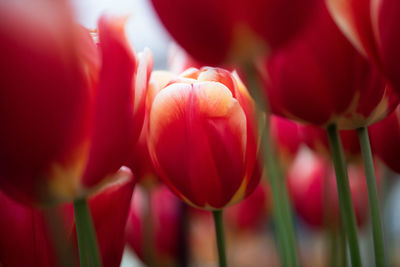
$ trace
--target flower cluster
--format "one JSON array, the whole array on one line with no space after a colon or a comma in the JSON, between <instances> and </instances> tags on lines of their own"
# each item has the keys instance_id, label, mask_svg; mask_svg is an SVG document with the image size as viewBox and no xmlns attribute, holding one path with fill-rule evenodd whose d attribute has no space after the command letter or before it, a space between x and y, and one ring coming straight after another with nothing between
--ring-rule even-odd
<instances>
[{"instance_id":1,"label":"flower cluster","mask_svg":"<svg viewBox=\"0 0 400 267\"><path fill-rule=\"evenodd\" d=\"M385 266L387 255L380 210L386 167L400 174L400 69L399 38L400 3L395 0L251 0L245 1L233 0L150 0L156 13L177 44L169 57L169 69L153 71L153 58L149 49L136 53L124 32L128 17L101 15L95 30L89 30L78 23L69 0L0 0L0 198L0 266L120 266L126 243L147 266L173 266L204 265L208 256L211 214L214 221L220 267L232 261L239 266L251 266L266 257L274 264L285 266L307 265L315 257L298 257L304 245L296 240L303 228L329 232L332 252L324 252L324 265L345 263L348 246L351 266L361 266L359 243L360 228L372 227L375 266ZM253 256L242 257L248 245L254 252L266 242L271 245ZM225 253L224 218L228 235L228 260Z\"/></svg>"}]
</instances>

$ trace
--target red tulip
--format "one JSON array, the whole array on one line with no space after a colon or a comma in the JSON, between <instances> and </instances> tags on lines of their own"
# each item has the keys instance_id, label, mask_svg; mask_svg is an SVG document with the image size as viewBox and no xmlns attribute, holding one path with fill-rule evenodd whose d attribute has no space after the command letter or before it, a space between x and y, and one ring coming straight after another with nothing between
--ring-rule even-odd
<instances>
[{"instance_id":1,"label":"red tulip","mask_svg":"<svg viewBox=\"0 0 400 267\"><path fill-rule=\"evenodd\" d=\"M128 245L133 249L140 259L149 265L149 263L144 255L146 245L151 246L154 250L154 264L157 263L157 266L176 266L178 263L179 250L178 252L178 238L180 223L180 200L165 186L160 186L150 192L138 191L136 190L133 198L126 230L126 234ZM150 221L153 241L150 241L145 231L146 225L145 212L151 212ZM150 193L151 206L147 206L145 194ZM148 243L144 244L146 240Z\"/></svg>"},{"instance_id":2,"label":"red tulip","mask_svg":"<svg viewBox=\"0 0 400 267\"><path fill-rule=\"evenodd\" d=\"M239 201L250 194L255 188L260 178L260 171L257 164L257 158L258 144L254 113L255 106L246 89L236 76L226 70L215 68L203 68L199 70L190 69L164 87L155 97L150 110L148 141L150 154L157 171L169 187L180 197L188 203L199 208L210 209L219 209Z\"/></svg>"},{"instance_id":3,"label":"red tulip","mask_svg":"<svg viewBox=\"0 0 400 267\"><path fill-rule=\"evenodd\" d=\"M383 120L375 124L370 127L370 131L372 148L375 154L390 168L395 172L400 173L400 160L399 156L400 146L400 106L398 106L393 113Z\"/></svg>"},{"instance_id":4,"label":"red tulip","mask_svg":"<svg viewBox=\"0 0 400 267\"><path fill-rule=\"evenodd\" d=\"M270 202L269 189L264 184L260 183L256 188L252 194L246 199L234 206L227 208L225 214L227 219L227 223L231 225L234 229L239 230L255 230L259 229L264 226L268 215L270 210Z\"/></svg>"},{"instance_id":5,"label":"red tulip","mask_svg":"<svg viewBox=\"0 0 400 267\"><path fill-rule=\"evenodd\" d=\"M176 0L152 0L153 5L161 20L167 29L179 44L191 55L196 59L206 64L215 66L224 63L248 59L268 49L280 47L292 37L306 21L315 1L311 0L264 0L236 1L222 0L216 1L210 0L198 1Z\"/></svg>"},{"instance_id":6,"label":"red tulip","mask_svg":"<svg viewBox=\"0 0 400 267\"><path fill-rule=\"evenodd\" d=\"M64 1L37 0L1 1L0 6L0 51L3 51L0 67L2 74L0 81L0 178L0 187L6 194L19 201L39 203L67 200L84 195L127 162L142 127L144 112L144 100L142 96L146 89L146 79L151 63L148 53L138 61L131 49L124 34L123 26L125 19L102 17L99 22L99 49L93 42L88 31L74 23Z\"/></svg>"},{"instance_id":7,"label":"red tulip","mask_svg":"<svg viewBox=\"0 0 400 267\"><path fill-rule=\"evenodd\" d=\"M292 121L278 116L272 115L270 121L270 126L271 136L277 148L278 154L280 158L279 162L283 163L285 170L289 166L295 157L297 153L302 142L298 124Z\"/></svg>"},{"instance_id":8,"label":"red tulip","mask_svg":"<svg viewBox=\"0 0 400 267\"><path fill-rule=\"evenodd\" d=\"M54 214L59 214L61 222L57 224L57 235L58 241L67 241L61 245L70 246L76 251L69 256L73 257L59 259L56 253L57 249L52 243L51 230L45 219L45 212L37 208L22 205L9 198L4 194L0 192L0 235L0 262L2 266L32 266L36 267L71 266L79 266L77 260L78 251L72 203L54 208L50 219L54 220ZM129 207L134 185L133 175L127 168L123 168L112 178L117 181L89 198L89 204L97 236L103 267L112 267L119 266L121 260L125 242L124 235L125 226L128 216ZM59 264L62 259L64 265Z\"/></svg>"},{"instance_id":9,"label":"red tulip","mask_svg":"<svg viewBox=\"0 0 400 267\"><path fill-rule=\"evenodd\" d=\"M338 227L340 211L336 187L335 175L333 167L330 162L317 156L308 150L303 150L298 156L288 174L288 185L290 194L297 214L306 222L310 225L317 228L321 228L329 226ZM361 226L367 221L368 215L368 198L366 182L365 183L363 167L359 165L351 164L348 167L350 188L352 200L358 225Z\"/></svg>"},{"instance_id":10,"label":"red tulip","mask_svg":"<svg viewBox=\"0 0 400 267\"><path fill-rule=\"evenodd\" d=\"M321 2L313 15L313 20L304 31L284 49L272 55L265 67L269 75L263 75L272 111L279 115L320 126L326 126L333 123L337 124L340 129L353 129L371 124L383 118L391 112L398 102L398 97L386 83L376 70L358 53L339 30L328 13L325 4Z\"/></svg>"},{"instance_id":11,"label":"red tulip","mask_svg":"<svg viewBox=\"0 0 400 267\"><path fill-rule=\"evenodd\" d=\"M325 130L319 127L314 126L310 125L299 125L299 130L305 143L310 148L318 154L330 159L331 157L330 148L327 134ZM361 162L361 150L357 132L354 130L341 130L339 132L346 160L352 162Z\"/></svg>"},{"instance_id":12,"label":"red tulip","mask_svg":"<svg viewBox=\"0 0 400 267\"><path fill-rule=\"evenodd\" d=\"M399 28L400 18L398 15L400 12L400 2L396 0L379 0L375 1L369 0L327 0L328 6L332 14L339 26L350 40L361 53L371 59L386 76L391 82L395 89L400 93L400 55L397 51L400 46L400 33Z\"/></svg>"}]
</instances>

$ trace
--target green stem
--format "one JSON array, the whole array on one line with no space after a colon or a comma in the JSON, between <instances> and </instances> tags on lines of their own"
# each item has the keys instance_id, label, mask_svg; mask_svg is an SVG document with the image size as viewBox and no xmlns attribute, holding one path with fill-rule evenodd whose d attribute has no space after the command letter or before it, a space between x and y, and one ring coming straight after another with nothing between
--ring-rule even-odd
<instances>
[{"instance_id":1,"label":"green stem","mask_svg":"<svg viewBox=\"0 0 400 267\"><path fill-rule=\"evenodd\" d=\"M75 215L76 227L80 260L80 266L83 267L89 266L96 267L100 267L101 263L97 240L90 212L86 198L82 198L74 201L73 203Z\"/></svg>"},{"instance_id":2,"label":"green stem","mask_svg":"<svg viewBox=\"0 0 400 267\"><path fill-rule=\"evenodd\" d=\"M146 206L143 212L143 235L142 239L144 260L148 266L156 266L156 260L154 248L155 248L154 236L153 213L153 209L152 198L151 194L150 189L145 190L145 204Z\"/></svg>"},{"instance_id":3,"label":"green stem","mask_svg":"<svg viewBox=\"0 0 400 267\"><path fill-rule=\"evenodd\" d=\"M338 266L345 267L347 266L347 256L346 239L343 227L339 226L341 227L331 227L328 231L327 236L329 240L330 253L329 256L329 261L327 265L328 266L334 267Z\"/></svg>"},{"instance_id":4,"label":"green stem","mask_svg":"<svg viewBox=\"0 0 400 267\"><path fill-rule=\"evenodd\" d=\"M346 235L343 223L341 221L338 231L338 245L340 250L339 253L339 258L340 258L339 262L340 264L338 266L346 267L347 265L347 250Z\"/></svg>"},{"instance_id":5,"label":"green stem","mask_svg":"<svg viewBox=\"0 0 400 267\"><path fill-rule=\"evenodd\" d=\"M224 235L223 226L222 210L216 210L212 212L213 214L215 226L217 244L218 248L219 264L220 267L226 267L227 265L225 247Z\"/></svg>"},{"instance_id":6,"label":"green stem","mask_svg":"<svg viewBox=\"0 0 400 267\"><path fill-rule=\"evenodd\" d=\"M374 244L375 260L376 266L386 266L385 256L384 251L384 242L381 218L379 208L379 204L377 187L376 182L375 173L372 156L370 144L369 140L368 131L366 127L362 127L357 129L364 164L368 193L369 204L372 224L373 240Z\"/></svg>"},{"instance_id":7,"label":"green stem","mask_svg":"<svg viewBox=\"0 0 400 267\"><path fill-rule=\"evenodd\" d=\"M264 159L264 169L266 169L271 187L274 207L274 217L278 233L278 243L281 257L281 265L290 267L299 265L298 264L296 249L296 241L291 207L285 183L276 154L276 150L274 144L271 140L270 131L269 109L263 89L256 75L256 71L253 64L244 66L248 80L248 87L258 107L257 114L257 120L262 134L261 137L261 152ZM265 111L266 115L262 112Z\"/></svg>"},{"instance_id":8,"label":"green stem","mask_svg":"<svg viewBox=\"0 0 400 267\"><path fill-rule=\"evenodd\" d=\"M343 221L347 238L348 238L351 257L352 266L355 267L361 266L361 261L359 247L358 242L356 221L353 208L348 177L347 168L344 157L343 150L337 127L335 124L327 126L327 130L331 151L332 157L336 175L337 187L340 209L341 218Z\"/></svg>"}]
</instances>

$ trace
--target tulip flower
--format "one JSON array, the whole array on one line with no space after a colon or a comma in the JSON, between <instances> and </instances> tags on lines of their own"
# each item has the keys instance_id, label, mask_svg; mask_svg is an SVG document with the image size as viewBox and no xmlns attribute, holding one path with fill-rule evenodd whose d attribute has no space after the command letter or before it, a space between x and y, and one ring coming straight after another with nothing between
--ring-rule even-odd
<instances>
[{"instance_id":1,"label":"tulip flower","mask_svg":"<svg viewBox=\"0 0 400 267\"><path fill-rule=\"evenodd\" d=\"M149 117L148 142L150 156L158 173L164 181L179 197L192 206L213 211L216 229L220 266L226 266L226 260L222 224L222 213L221 209L242 200L253 192L260 179L261 172L257 163L258 155L258 143L254 104L246 89L237 76L226 70L215 68L203 68L199 69L189 69L170 82L156 94L152 102Z\"/></svg>"},{"instance_id":2,"label":"tulip flower","mask_svg":"<svg viewBox=\"0 0 400 267\"><path fill-rule=\"evenodd\" d=\"M0 241L0 262L2 266L32 266L36 267L71 266L79 266L74 256L78 252L75 231L75 222L73 218L73 208L71 203L52 208L51 219L55 219L54 214L60 215L60 221L55 232L57 236L50 236L54 232L46 221L46 212L37 208L23 205L10 198L0 191L0 233L2 237ZM127 168L122 168L113 178L116 182L102 189L89 198L89 205L93 217L101 254L102 262L104 267L112 267L119 266L121 260L125 242L124 230L127 221L131 198L134 186L133 176ZM54 239L67 242L61 245L70 246L73 250L70 258L59 258L57 254L57 246L53 243Z\"/></svg>"},{"instance_id":3,"label":"tulip flower","mask_svg":"<svg viewBox=\"0 0 400 267\"><path fill-rule=\"evenodd\" d=\"M330 158L331 156L328 137L326 131L322 128L310 125L299 125L299 130L301 134L302 138L307 145L311 149L318 154L327 158ZM358 138L357 132L354 130L342 130L338 132L342 141L344 154L347 162L361 162L361 150Z\"/></svg>"},{"instance_id":4,"label":"tulip flower","mask_svg":"<svg viewBox=\"0 0 400 267\"><path fill-rule=\"evenodd\" d=\"M301 151L289 171L287 179L290 194L294 204L296 212L306 223L316 229L322 229L331 227L340 228L340 217L338 197L336 191L336 185L334 169L331 163L325 159L318 156L311 151L305 149ZM362 226L368 221L368 205L364 204L368 202L367 188L362 167L358 164L348 164L350 187L352 200L358 225Z\"/></svg>"},{"instance_id":5,"label":"tulip flower","mask_svg":"<svg viewBox=\"0 0 400 267\"><path fill-rule=\"evenodd\" d=\"M6 194L19 201L42 204L76 199L86 195L108 181L107 177L127 163L142 127L144 116L144 98L152 62L149 52L137 58L125 37L123 26L126 19L103 16L98 23L99 44L97 48L88 31L74 22L65 1L36 0L32 1L1 1L0 6L0 48L2 52L0 88L0 187Z\"/></svg>"},{"instance_id":6,"label":"tulip flower","mask_svg":"<svg viewBox=\"0 0 400 267\"><path fill-rule=\"evenodd\" d=\"M393 113L383 120L371 126L370 129L372 147L374 152L389 168L398 173L400 173L400 160L398 155L400 150L400 118L400 106L398 106Z\"/></svg>"},{"instance_id":7,"label":"tulip flower","mask_svg":"<svg viewBox=\"0 0 400 267\"><path fill-rule=\"evenodd\" d=\"M245 88L237 78L229 72L222 69L210 68L189 70L161 90L155 97L150 110L148 140L150 154L156 169L166 183L175 193L189 204L196 207L210 210L219 209L238 202L250 194L255 188L260 178L256 164L257 150L256 127L254 123L253 113L254 105Z\"/></svg>"},{"instance_id":8,"label":"tulip flower","mask_svg":"<svg viewBox=\"0 0 400 267\"><path fill-rule=\"evenodd\" d=\"M146 264L150 266L152 264L158 266L177 266L179 259L179 249L180 205L180 201L166 186L162 185L152 190L150 196L151 200L149 204L146 201L145 190L136 190L132 200L126 231L127 244L133 249L138 257ZM152 216L146 218L149 211ZM150 253L150 249L154 251L149 255L145 255Z\"/></svg>"},{"instance_id":9,"label":"tulip flower","mask_svg":"<svg viewBox=\"0 0 400 267\"><path fill-rule=\"evenodd\" d=\"M397 50L400 45L399 30L398 26L400 22L399 14L400 10L400 2L393 0L382 0L378 1L366 0L362 1L352 0L345 1L337 0L327 0L328 6L338 25L357 49L365 56L369 58L385 75L395 89L400 93L400 56Z\"/></svg>"},{"instance_id":10,"label":"tulip flower","mask_svg":"<svg viewBox=\"0 0 400 267\"><path fill-rule=\"evenodd\" d=\"M153 5L162 22L173 37L187 52L197 60L206 64L216 66L222 63L230 63L249 59L269 49L274 49L283 45L303 26L314 4L315 0L272 0L230 1L226 0L214 1L208 1L164 0L152 0Z\"/></svg>"},{"instance_id":11,"label":"tulip flower","mask_svg":"<svg viewBox=\"0 0 400 267\"><path fill-rule=\"evenodd\" d=\"M272 115L270 119L270 130L272 139L276 145L278 154L280 159L279 162L283 164L285 170L289 166L295 157L297 153L302 142L302 138L300 134L300 129L298 124L292 121L278 116Z\"/></svg>"},{"instance_id":12,"label":"tulip flower","mask_svg":"<svg viewBox=\"0 0 400 267\"><path fill-rule=\"evenodd\" d=\"M340 31L329 14L325 5L321 2L315 12L313 22L292 42L286 47L271 56L265 68L269 75L264 76L268 95L272 111L276 114L320 126L326 126L330 124L335 124L341 129L355 129L363 126L367 126L387 116L395 107L399 101L398 97L393 91L391 87L387 85L376 69L371 66L353 47Z\"/></svg>"},{"instance_id":13,"label":"tulip flower","mask_svg":"<svg viewBox=\"0 0 400 267\"><path fill-rule=\"evenodd\" d=\"M231 207L227 208L226 212L226 216L227 222L237 231L241 231L248 230L253 231L261 228L266 220L269 214L270 208L270 196L269 189L262 183L260 183L251 195L240 203Z\"/></svg>"}]
</instances>

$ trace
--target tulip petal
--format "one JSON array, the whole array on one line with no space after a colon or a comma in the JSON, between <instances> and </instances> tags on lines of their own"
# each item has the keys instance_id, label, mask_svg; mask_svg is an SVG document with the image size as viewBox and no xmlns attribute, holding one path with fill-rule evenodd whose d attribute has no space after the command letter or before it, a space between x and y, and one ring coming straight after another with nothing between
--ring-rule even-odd
<instances>
[{"instance_id":1,"label":"tulip petal","mask_svg":"<svg viewBox=\"0 0 400 267\"><path fill-rule=\"evenodd\" d=\"M134 93L132 89L135 83L136 59L134 53L129 45L125 35L123 26L125 22L124 18L115 19L104 16L99 19L99 28L100 44L102 55L102 65L97 93L97 100L95 108L94 121L92 137L91 149L86 169L82 183L84 187L90 187L96 184L109 174L118 170L122 165L127 163L134 145L137 140L133 140L134 128ZM143 124L143 120L139 123Z\"/></svg>"}]
</instances>

